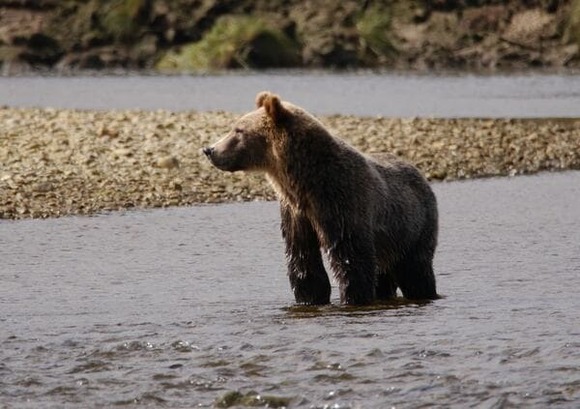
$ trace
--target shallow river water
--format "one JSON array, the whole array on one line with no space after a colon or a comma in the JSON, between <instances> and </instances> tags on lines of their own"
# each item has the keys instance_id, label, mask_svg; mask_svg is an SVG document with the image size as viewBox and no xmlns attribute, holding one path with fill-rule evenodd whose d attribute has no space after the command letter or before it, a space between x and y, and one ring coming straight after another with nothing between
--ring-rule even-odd
<instances>
[{"instance_id":1,"label":"shallow river water","mask_svg":"<svg viewBox=\"0 0 580 409\"><path fill-rule=\"evenodd\" d=\"M444 298L425 305L398 302L369 308L340 307L335 286L331 306L313 308L294 306L287 278L276 203L259 203L201 206L32 221L0 221L0 408L205 407L231 404L295 408L472 407L495 408L580 408L580 175L580 171L535 176L434 184L441 212L440 243L435 262L439 290ZM143 108L147 109L248 111L258 90L270 89L318 114L345 114L398 116L489 117L580 116L580 75L441 76L271 73L260 75L234 75L195 77L34 77L0 78L0 105L101 109Z\"/></svg>"},{"instance_id":2,"label":"shallow river water","mask_svg":"<svg viewBox=\"0 0 580 409\"><path fill-rule=\"evenodd\" d=\"M315 308L295 307L287 280L276 204L270 202L190 207L35 221L0 221L0 408L126 407L210 407L215 404L239 403L302 408L376 408L389 407L580 408L580 171L555 174L434 184L441 212L441 238L435 262L439 289L444 298L422 306L401 302L369 308L340 307L335 286L331 306Z\"/></svg>"},{"instance_id":3,"label":"shallow river water","mask_svg":"<svg viewBox=\"0 0 580 409\"><path fill-rule=\"evenodd\" d=\"M270 90L316 114L347 114L371 116L418 117L580 117L580 75L564 74L519 74L484 76L468 75L432 75L363 73L287 72L274 71L265 73L233 73L221 75L193 76L154 76L132 75L128 76L28 77L0 77L0 105L28 107L33 106L49 106L58 108L105 109L153 109L246 112L253 109L256 93L262 90Z\"/></svg>"}]
</instances>

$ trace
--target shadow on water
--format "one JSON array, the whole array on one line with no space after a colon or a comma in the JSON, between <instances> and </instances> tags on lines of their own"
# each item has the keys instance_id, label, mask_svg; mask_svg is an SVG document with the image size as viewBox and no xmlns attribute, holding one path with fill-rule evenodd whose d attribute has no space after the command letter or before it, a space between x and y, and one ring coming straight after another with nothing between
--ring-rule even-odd
<instances>
[{"instance_id":1,"label":"shadow on water","mask_svg":"<svg viewBox=\"0 0 580 409\"><path fill-rule=\"evenodd\" d=\"M334 304L320 306L304 305L294 305L283 308L289 318L297 319L322 317L326 316L331 317L352 316L377 316L387 311L400 310L404 310L411 316L416 310L427 306L433 303L433 300L410 300L400 297L398 297L390 300L378 302L371 305L365 306L334 305Z\"/></svg>"}]
</instances>

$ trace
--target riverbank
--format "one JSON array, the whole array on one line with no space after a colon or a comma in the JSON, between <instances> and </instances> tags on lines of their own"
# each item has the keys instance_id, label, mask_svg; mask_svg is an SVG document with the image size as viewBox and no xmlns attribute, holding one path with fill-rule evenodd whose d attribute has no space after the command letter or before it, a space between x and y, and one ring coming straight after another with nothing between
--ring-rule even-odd
<instances>
[{"instance_id":1,"label":"riverbank","mask_svg":"<svg viewBox=\"0 0 580 409\"><path fill-rule=\"evenodd\" d=\"M112 111L0 108L0 164L0 219L42 218L78 214L87 214L131 208L145 208L175 206L192 204L275 199L274 193L263 176L243 173L228 174L214 169L200 152L202 147L217 139L228 130L237 115L221 112ZM516 175L548 170L580 169L580 119L394 119L345 116L328 116L320 118L335 133L362 151L371 154L394 153L417 165L432 180L452 180L479 177Z\"/></svg>"},{"instance_id":2,"label":"riverbank","mask_svg":"<svg viewBox=\"0 0 580 409\"><path fill-rule=\"evenodd\" d=\"M49 70L61 73L73 70L95 70L110 69L184 72L239 68L369 68L426 71L451 69L490 71L498 70L550 68L563 69L580 67L580 0L564 1L507 1L489 0L474 2L460 1L386 0L301 2L297 0L251 1L182 0L173 2L162 0L73 0L64 2L53 0L0 0L0 66L4 75L40 70Z\"/></svg>"}]
</instances>

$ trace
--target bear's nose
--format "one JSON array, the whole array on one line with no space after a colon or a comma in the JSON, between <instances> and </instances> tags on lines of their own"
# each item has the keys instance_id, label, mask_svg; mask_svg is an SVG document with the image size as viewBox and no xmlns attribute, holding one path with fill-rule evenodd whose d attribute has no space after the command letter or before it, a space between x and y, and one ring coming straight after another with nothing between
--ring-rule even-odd
<instances>
[{"instance_id":1,"label":"bear's nose","mask_svg":"<svg viewBox=\"0 0 580 409\"><path fill-rule=\"evenodd\" d=\"M203 147L203 152L206 156L210 157L213 151L213 148L211 147L205 147L204 149Z\"/></svg>"}]
</instances>

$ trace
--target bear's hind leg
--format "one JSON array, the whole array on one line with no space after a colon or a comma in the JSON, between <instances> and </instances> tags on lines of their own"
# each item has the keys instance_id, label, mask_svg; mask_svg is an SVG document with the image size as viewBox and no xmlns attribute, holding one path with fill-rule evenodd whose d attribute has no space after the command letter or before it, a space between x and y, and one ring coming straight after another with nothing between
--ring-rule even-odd
<instances>
[{"instance_id":1,"label":"bear's hind leg","mask_svg":"<svg viewBox=\"0 0 580 409\"><path fill-rule=\"evenodd\" d=\"M376 298L381 301L390 300L396 296L397 285L395 280L392 275L388 272L379 272L377 279L376 288Z\"/></svg>"},{"instance_id":2,"label":"bear's hind leg","mask_svg":"<svg viewBox=\"0 0 580 409\"><path fill-rule=\"evenodd\" d=\"M363 244L369 240L354 238L351 240L338 243L329 253L331 265L340 287L340 294L341 302L348 305L368 305L373 303L375 299L376 281L377 269L375 259L374 252L370 246Z\"/></svg>"},{"instance_id":3,"label":"bear's hind leg","mask_svg":"<svg viewBox=\"0 0 580 409\"><path fill-rule=\"evenodd\" d=\"M430 300L439 298L436 291L436 284L432 264L432 256L423 254L417 251L408 253L406 257L399 262L395 270L397 282L405 298L413 300Z\"/></svg>"}]
</instances>

